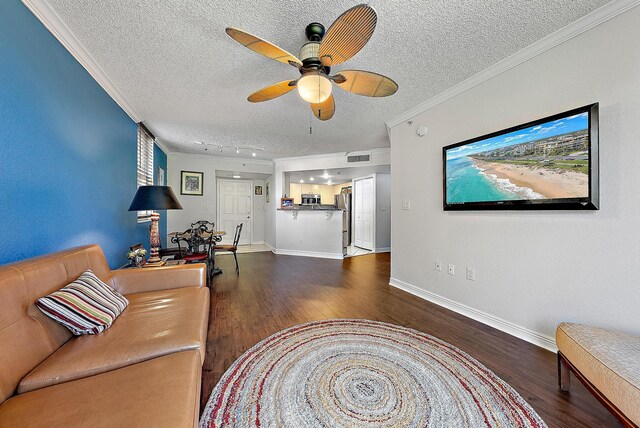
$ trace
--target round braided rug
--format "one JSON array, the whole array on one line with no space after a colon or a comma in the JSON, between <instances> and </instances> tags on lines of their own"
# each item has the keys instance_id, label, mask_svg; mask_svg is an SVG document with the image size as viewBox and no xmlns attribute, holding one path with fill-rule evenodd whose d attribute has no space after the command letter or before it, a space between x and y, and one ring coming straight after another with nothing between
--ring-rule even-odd
<instances>
[{"instance_id":1,"label":"round braided rug","mask_svg":"<svg viewBox=\"0 0 640 428\"><path fill-rule=\"evenodd\" d=\"M274 334L245 352L227 371L213 390L200 422L200 427L236 426L241 427L428 427L546 427L544 422L516 391L477 361L454 346L419 331L385 323L366 320L336 319L298 325Z\"/></svg>"}]
</instances>

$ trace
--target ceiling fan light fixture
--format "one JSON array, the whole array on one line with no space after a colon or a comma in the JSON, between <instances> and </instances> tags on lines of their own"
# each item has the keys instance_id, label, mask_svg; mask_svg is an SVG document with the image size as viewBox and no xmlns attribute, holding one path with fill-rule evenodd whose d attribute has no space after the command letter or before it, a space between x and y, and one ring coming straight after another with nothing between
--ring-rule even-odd
<instances>
[{"instance_id":1,"label":"ceiling fan light fixture","mask_svg":"<svg viewBox=\"0 0 640 428\"><path fill-rule=\"evenodd\" d=\"M310 103L317 104L321 103L327 100L331 94L332 88L332 83L324 74L318 71L313 71L305 74L299 79L296 86L299 94L303 100Z\"/></svg>"}]
</instances>

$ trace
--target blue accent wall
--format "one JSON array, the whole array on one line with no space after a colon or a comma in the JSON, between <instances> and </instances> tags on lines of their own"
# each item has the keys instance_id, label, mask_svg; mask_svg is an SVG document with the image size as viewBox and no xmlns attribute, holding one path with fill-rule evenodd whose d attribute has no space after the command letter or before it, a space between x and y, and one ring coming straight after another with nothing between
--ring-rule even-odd
<instances>
[{"instance_id":1,"label":"blue accent wall","mask_svg":"<svg viewBox=\"0 0 640 428\"><path fill-rule=\"evenodd\" d=\"M127 211L136 190L136 125L87 72L25 7L17 0L1 0L0 5L0 264L89 243L100 243L112 268L126 263L126 252L131 244L142 242L148 246L148 223L137 224L136 213ZM163 159L166 167L166 154Z\"/></svg>"}]
</instances>

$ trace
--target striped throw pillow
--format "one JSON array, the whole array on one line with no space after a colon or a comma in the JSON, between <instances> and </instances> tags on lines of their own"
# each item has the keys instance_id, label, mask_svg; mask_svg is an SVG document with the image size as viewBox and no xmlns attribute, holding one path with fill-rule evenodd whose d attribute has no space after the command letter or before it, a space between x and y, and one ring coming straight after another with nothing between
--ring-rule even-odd
<instances>
[{"instance_id":1,"label":"striped throw pillow","mask_svg":"<svg viewBox=\"0 0 640 428\"><path fill-rule=\"evenodd\" d=\"M91 270L86 270L78 279L59 290L37 300L36 304L43 313L69 329L74 335L97 334L109 328L113 322L124 310L128 305L128 300L122 295L100 280Z\"/></svg>"}]
</instances>

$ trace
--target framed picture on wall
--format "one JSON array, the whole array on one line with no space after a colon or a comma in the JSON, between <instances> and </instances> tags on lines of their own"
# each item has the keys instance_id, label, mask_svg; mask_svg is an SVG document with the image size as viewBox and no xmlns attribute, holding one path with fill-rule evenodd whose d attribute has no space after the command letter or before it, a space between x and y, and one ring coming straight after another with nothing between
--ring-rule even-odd
<instances>
[{"instance_id":1,"label":"framed picture on wall","mask_svg":"<svg viewBox=\"0 0 640 428\"><path fill-rule=\"evenodd\" d=\"M180 195L186 195L203 196L203 172L185 171L181 171L181 186Z\"/></svg>"},{"instance_id":2,"label":"framed picture on wall","mask_svg":"<svg viewBox=\"0 0 640 428\"><path fill-rule=\"evenodd\" d=\"M258 196L262 195L262 186L255 186L254 191L254 195L258 195Z\"/></svg>"},{"instance_id":3,"label":"framed picture on wall","mask_svg":"<svg viewBox=\"0 0 640 428\"><path fill-rule=\"evenodd\" d=\"M158 167L157 181L156 185L162 186L166 186L166 180L165 171L162 167Z\"/></svg>"}]
</instances>

